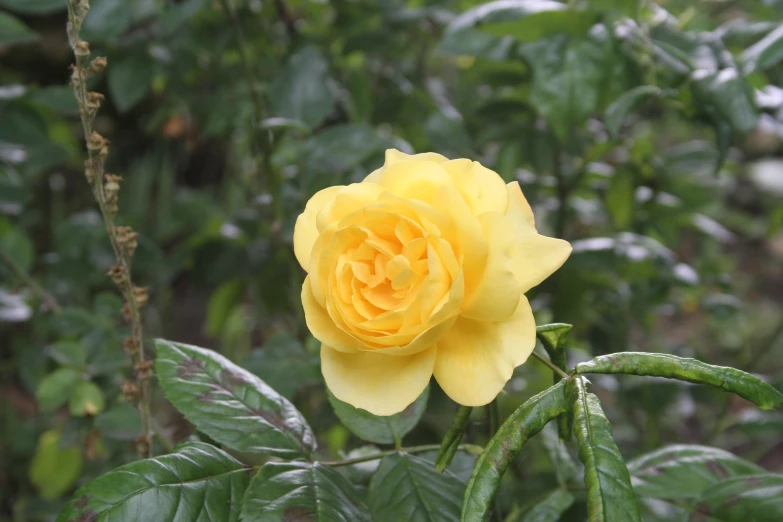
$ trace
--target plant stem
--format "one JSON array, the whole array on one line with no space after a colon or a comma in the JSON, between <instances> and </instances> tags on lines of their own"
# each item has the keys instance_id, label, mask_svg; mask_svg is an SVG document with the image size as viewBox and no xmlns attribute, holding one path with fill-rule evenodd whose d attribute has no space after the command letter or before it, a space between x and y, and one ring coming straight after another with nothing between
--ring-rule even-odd
<instances>
[{"instance_id":1,"label":"plant stem","mask_svg":"<svg viewBox=\"0 0 783 522\"><path fill-rule=\"evenodd\" d=\"M127 313L132 333L127 344L136 375L136 385L137 403L142 422L142 433L137 442L137 450L142 459L151 456L151 443L152 433L148 383L149 367L145 360L143 346L143 334L140 311L140 307L146 298L146 290L134 286L131 276L131 259L135 241L130 228L125 229L123 237L114 223L114 216L116 212L116 198L111 209L104 183L104 163L108 150L108 146L103 138L94 133L92 123L98 108L95 99L101 99L93 93L88 93L87 88L89 49L88 44L79 38L82 20L88 9L86 2L82 3L77 0L66 0L68 9L68 38L76 59L72 80L74 91L80 110L80 117L87 146L88 157L85 173L101 213L117 262L112 275L124 296Z\"/></svg>"},{"instance_id":2,"label":"plant stem","mask_svg":"<svg viewBox=\"0 0 783 522\"><path fill-rule=\"evenodd\" d=\"M549 360L538 353L534 350L532 353L532 355L547 366L554 372L564 379L569 379L570 377L568 374L554 364Z\"/></svg>"},{"instance_id":3,"label":"plant stem","mask_svg":"<svg viewBox=\"0 0 783 522\"><path fill-rule=\"evenodd\" d=\"M383 451L375 454L338 461L321 461L321 464L337 467L351 465L359 463L381 459L385 456L400 452L404 453L413 454L424 453L430 451L438 451L440 448L440 444L431 444L425 445L407 447L403 447L398 449ZM480 447L472 444L460 444L457 449L474 453L484 450Z\"/></svg>"},{"instance_id":4,"label":"plant stem","mask_svg":"<svg viewBox=\"0 0 783 522\"><path fill-rule=\"evenodd\" d=\"M20 279L41 299L46 309L51 310L56 313L60 312L61 308L55 298L50 294L36 281L32 277L19 267L13 259L5 251L0 251L0 256L3 260Z\"/></svg>"}]
</instances>

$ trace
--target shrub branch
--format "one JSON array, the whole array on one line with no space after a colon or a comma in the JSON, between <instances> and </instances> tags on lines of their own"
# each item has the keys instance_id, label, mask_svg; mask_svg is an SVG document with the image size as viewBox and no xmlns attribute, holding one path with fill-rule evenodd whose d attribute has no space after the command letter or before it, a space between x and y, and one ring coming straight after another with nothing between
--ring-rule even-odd
<instances>
[{"instance_id":1,"label":"shrub branch","mask_svg":"<svg viewBox=\"0 0 783 522\"><path fill-rule=\"evenodd\" d=\"M135 381L128 381L121 387L126 397L138 407L142 422L142 432L136 442L137 451L143 459L151 455L151 421L148 380L151 374L151 361L145 361L143 346L143 334L140 310L146 303L148 298L146 288L134 286L131 275L131 260L137 245L137 233L127 226L115 226L114 219L118 210L118 194L122 177L105 172L105 161L109 151L109 141L93 130L93 123L104 96L87 90L87 81L89 77L102 71L108 63L104 57L90 58L89 43L79 38L82 22L89 9L89 0L66 0L68 9L68 39L75 56L75 63L72 67L71 83L79 106L80 117L86 142L88 158L85 162L85 175L100 209L117 262L108 273L123 295L125 303L122 310L124 318L131 324L131 335L124 340L123 347L132 359Z\"/></svg>"}]
</instances>

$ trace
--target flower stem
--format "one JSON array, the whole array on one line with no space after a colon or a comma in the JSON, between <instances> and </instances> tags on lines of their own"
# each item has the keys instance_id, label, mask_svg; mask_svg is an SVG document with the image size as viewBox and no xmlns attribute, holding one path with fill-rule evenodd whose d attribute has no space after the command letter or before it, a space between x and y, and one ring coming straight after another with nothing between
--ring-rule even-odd
<instances>
[{"instance_id":1,"label":"flower stem","mask_svg":"<svg viewBox=\"0 0 783 522\"><path fill-rule=\"evenodd\" d=\"M346 466L369 461L378 460L388 455L401 452L411 454L424 453L430 451L438 451L440 448L440 444L430 444L426 445L414 446L380 452L375 454L338 461L321 461L322 464L334 467ZM471 453L479 453L484 450L479 446L472 444L460 444L457 449Z\"/></svg>"},{"instance_id":2,"label":"flower stem","mask_svg":"<svg viewBox=\"0 0 783 522\"><path fill-rule=\"evenodd\" d=\"M547 366L554 372L564 379L568 379L571 377L561 369L554 364L552 362L535 351L533 351L532 355Z\"/></svg>"}]
</instances>

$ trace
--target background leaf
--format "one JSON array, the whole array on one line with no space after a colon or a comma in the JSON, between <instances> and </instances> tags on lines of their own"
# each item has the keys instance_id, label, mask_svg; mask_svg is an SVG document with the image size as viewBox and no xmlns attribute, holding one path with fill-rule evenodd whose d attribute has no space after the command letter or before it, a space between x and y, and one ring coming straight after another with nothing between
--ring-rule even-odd
<instances>
[{"instance_id":1,"label":"background leaf","mask_svg":"<svg viewBox=\"0 0 783 522\"><path fill-rule=\"evenodd\" d=\"M757 474L765 471L760 466L744 460L726 451L717 448L695 445L672 445L634 459L627 464L630 473L634 490L637 495L665 499L683 499L696 498L709 487L727 478Z\"/></svg>"},{"instance_id":2,"label":"background leaf","mask_svg":"<svg viewBox=\"0 0 783 522\"><path fill-rule=\"evenodd\" d=\"M109 90L112 100L120 112L126 112L143 99L149 90L154 72L154 63L149 55L145 53L138 53L112 63L107 69Z\"/></svg>"},{"instance_id":3,"label":"background leaf","mask_svg":"<svg viewBox=\"0 0 783 522\"><path fill-rule=\"evenodd\" d=\"M695 522L706 518L711 521L724 522L778 522L783 516L783 475L768 473L731 478L714 485L708 489L697 499L694 510L689 519Z\"/></svg>"},{"instance_id":4,"label":"background leaf","mask_svg":"<svg viewBox=\"0 0 783 522\"><path fill-rule=\"evenodd\" d=\"M317 127L332 111L336 101L329 82L328 65L316 47L305 47L290 58L285 67L276 77L270 86L269 98L276 115L282 117L300 121L311 128Z\"/></svg>"},{"instance_id":5,"label":"background leaf","mask_svg":"<svg viewBox=\"0 0 783 522\"><path fill-rule=\"evenodd\" d=\"M27 43L37 40L38 35L20 20L11 14L0 12L0 45L8 46Z\"/></svg>"},{"instance_id":6,"label":"background leaf","mask_svg":"<svg viewBox=\"0 0 783 522\"><path fill-rule=\"evenodd\" d=\"M399 441L417 425L426 408L429 395L429 385L417 399L400 413L385 417L377 416L339 400L327 389L327 395L336 415L347 428L363 440L383 444L392 444Z\"/></svg>"},{"instance_id":7,"label":"background leaf","mask_svg":"<svg viewBox=\"0 0 783 522\"><path fill-rule=\"evenodd\" d=\"M352 484L335 470L318 463L309 463L301 461L273 462L265 464L253 479L248 489L243 503L241 521L246 522L270 522L279 520L324 522L343 521L370 522L371 518L368 510Z\"/></svg>"},{"instance_id":8,"label":"background leaf","mask_svg":"<svg viewBox=\"0 0 783 522\"><path fill-rule=\"evenodd\" d=\"M368 491L368 502L374 522L394 522L402 520L413 522L457 522L460 518L460 508L464 486L460 481L449 472L437 473L431 463L415 456L403 453L396 453L384 457L371 480Z\"/></svg>"},{"instance_id":9,"label":"background leaf","mask_svg":"<svg viewBox=\"0 0 783 522\"><path fill-rule=\"evenodd\" d=\"M83 457L79 447L61 447L62 431L50 430L42 434L38 441L34 456L30 466L29 474L31 482L40 493L43 498L57 498L72 488L77 481L82 471Z\"/></svg>"},{"instance_id":10,"label":"background leaf","mask_svg":"<svg viewBox=\"0 0 783 522\"><path fill-rule=\"evenodd\" d=\"M289 401L279 395L256 376L232 363L215 352L187 345L157 340L156 370L161 387L169 400L202 431L217 441L237 451L292 457L310 453L315 447L315 440L311 429L303 417Z\"/></svg>"},{"instance_id":11,"label":"background leaf","mask_svg":"<svg viewBox=\"0 0 783 522\"><path fill-rule=\"evenodd\" d=\"M240 505L249 479L249 470L238 461L219 449L204 443L194 442L181 447L172 454L134 462L118 468L94 480L78 490L74 498L59 516L58 522L79 522L85 520L100 522L112 520L141 520L174 521L209 520L235 522L239 520Z\"/></svg>"}]
</instances>

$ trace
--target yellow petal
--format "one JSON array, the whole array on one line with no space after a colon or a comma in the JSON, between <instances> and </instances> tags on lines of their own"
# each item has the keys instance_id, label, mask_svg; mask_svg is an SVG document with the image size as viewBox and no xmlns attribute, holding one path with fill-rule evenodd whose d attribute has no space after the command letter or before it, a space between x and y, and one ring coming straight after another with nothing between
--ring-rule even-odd
<instances>
[{"instance_id":1,"label":"yellow petal","mask_svg":"<svg viewBox=\"0 0 783 522\"><path fill-rule=\"evenodd\" d=\"M363 181L365 183L379 183L381 175L384 169L389 166L400 162L409 161L430 161L436 163L443 163L449 160L439 154L430 152L410 155L402 152L396 149L387 149L385 155L385 162L383 166L377 169L367 176Z\"/></svg>"},{"instance_id":2,"label":"yellow petal","mask_svg":"<svg viewBox=\"0 0 783 522\"><path fill-rule=\"evenodd\" d=\"M323 231L333 222L337 222L346 216L375 202L383 190L380 186L372 184L355 183L344 187L329 200L321 209L317 214L316 225L319 231Z\"/></svg>"},{"instance_id":3,"label":"yellow petal","mask_svg":"<svg viewBox=\"0 0 783 522\"><path fill-rule=\"evenodd\" d=\"M409 199L415 199L427 202L431 201L436 191L442 186L452 186L453 182L449 174L440 167L437 163L429 161L403 161L385 166L378 181L379 185L399 197Z\"/></svg>"},{"instance_id":4,"label":"yellow petal","mask_svg":"<svg viewBox=\"0 0 783 522\"><path fill-rule=\"evenodd\" d=\"M465 277L471 277L478 281L474 292L465 303L462 313L464 317L481 321L502 321L511 316L517 308L522 291L514 270L515 259L511 256L518 237L505 216L497 212L487 212L478 216L489 248L486 262L483 273L467 273Z\"/></svg>"},{"instance_id":5,"label":"yellow petal","mask_svg":"<svg viewBox=\"0 0 783 522\"><path fill-rule=\"evenodd\" d=\"M561 267L570 255L572 248L568 242L560 239L545 237L534 232L523 235L517 236L511 249L512 269L523 293L536 286Z\"/></svg>"},{"instance_id":6,"label":"yellow petal","mask_svg":"<svg viewBox=\"0 0 783 522\"><path fill-rule=\"evenodd\" d=\"M472 297L480 280L478 276L484 272L488 253L488 245L480 223L456 188L445 186L439 189L432 202L432 206L450 218L453 231L445 230L442 235L450 244L455 255L461 262L465 277L465 295L468 300Z\"/></svg>"},{"instance_id":7,"label":"yellow petal","mask_svg":"<svg viewBox=\"0 0 783 522\"><path fill-rule=\"evenodd\" d=\"M310 282L311 276L306 276L302 290L302 302L304 310L306 323L308 328L314 337L323 343L327 343L336 350L347 352L357 352L365 347L353 337L338 327L334 320L331 318L326 309L321 306L315 298L312 291Z\"/></svg>"},{"instance_id":8,"label":"yellow petal","mask_svg":"<svg viewBox=\"0 0 783 522\"><path fill-rule=\"evenodd\" d=\"M421 394L429 382L435 361L436 351L434 346L417 354L405 356L386 355L381 353L365 352L358 354L343 353L323 344L321 350L322 373L328 387L337 398L354 406L368 411L375 415L386 416L401 412Z\"/></svg>"},{"instance_id":9,"label":"yellow petal","mask_svg":"<svg viewBox=\"0 0 783 522\"><path fill-rule=\"evenodd\" d=\"M446 394L456 402L466 406L482 406L492 401L503 388L512 375L514 368L526 361L535 346L535 323L530 305L523 295L515 312L507 321L496 323L482 322L460 317L449 331L445 333L437 345L438 351L434 370L434 374L439 384Z\"/></svg>"},{"instance_id":10,"label":"yellow petal","mask_svg":"<svg viewBox=\"0 0 783 522\"><path fill-rule=\"evenodd\" d=\"M319 234L316 224L316 218L319 211L333 199L340 190L344 188L343 186L335 186L321 190L311 197L306 206L304 211L297 219L295 226L293 241L294 245L294 252L297 259L300 264L305 271L309 272L310 255L314 244Z\"/></svg>"},{"instance_id":11,"label":"yellow petal","mask_svg":"<svg viewBox=\"0 0 783 522\"><path fill-rule=\"evenodd\" d=\"M514 228L521 232L529 231L531 226L535 231L535 220L533 211L522 192L518 182L515 181L507 185L509 200L508 208L506 215Z\"/></svg>"},{"instance_id":12,"label":"yellow petal","mask_svg":"<svg viewBox=\"0 0 783 522\"><path fill-rule=\"evenodd\" d=\"M506 217L515 231L516 238L511 249L512 268L519 283L522 292L526 292L539 284L563 265L572 251L571 245L564 240L543 236L537 233L535 226L534 215L517 182L507 184L509 195L509 206Z\"/></svg>"},{"instance_id":13,"label":"yellow petal","mask_svg":"<svg viewBox=\"0 0 783 522\"><path fill-rule=\"evenodd\" d=\"M508 207L509 199L509 193L503 180L498 174L477 162L464 159L459 159L442 163L441 167L448 172L474 215L479 215L485 212L493 211L505 213Z\"/></svg>"}]
</instances>

